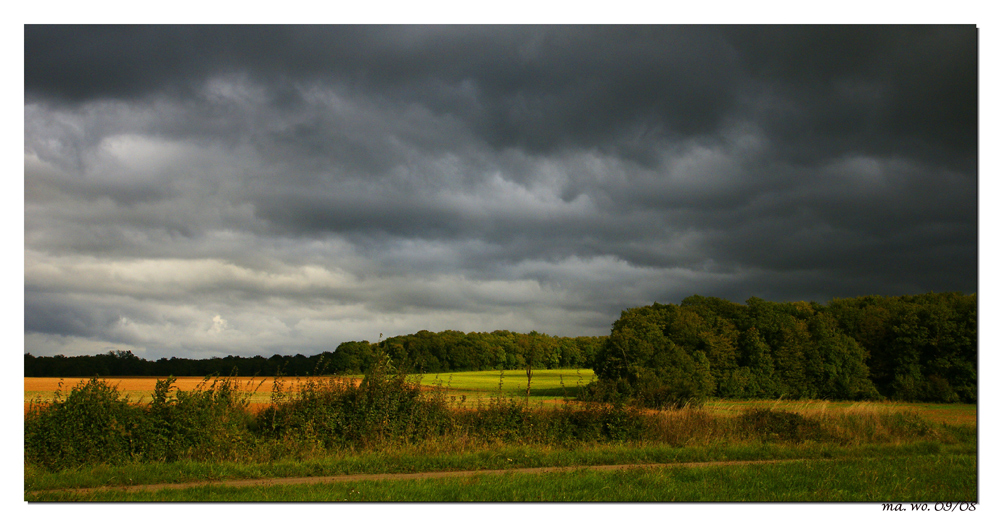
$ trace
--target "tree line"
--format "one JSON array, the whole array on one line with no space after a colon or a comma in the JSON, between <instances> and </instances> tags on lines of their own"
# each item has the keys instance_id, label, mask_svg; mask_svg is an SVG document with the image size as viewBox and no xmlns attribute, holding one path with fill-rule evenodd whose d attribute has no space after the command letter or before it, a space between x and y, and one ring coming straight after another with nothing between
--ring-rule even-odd
<instances>
[{"instance_id":1,"label":"tree line","mask_svg":"<svg viewBox=\"0 0 1000 525\"><path fill-rule=\"evenodd\" d=\"M272 375L357 374L370 372L380 351L388 355L395 367L415 373L505 369L593 368L598 378L592 394L631 396L646 404L662 406L712 397L742 399L800 398L861 400L866 399L974 403L977 399L977 299L975 294L932 293L906 296L867 296L819 302L772 302L752 297L742 304L718 298L694 295L677 304L659 304L627 309L613 325L610 336L558 337L539 333L430 331L392 337L373 344L366 341L343 342L333 351L310 356L228 357L201 359L172 358L147 361L127 352L117 351L95 356L24 357L25 377L151 376Z\"/></svg>"},{"instance_id":2,"label":"tree line","mask_svg":"<svg viewBox=\"0 0 1000 525\"><path fill-rule=\"evenodd\" d=\"M500 330L487 333L466 333L450 330L435 333L423 330L416 333L387 338L380 345L396 365L415 372L434 373L453 371L575 368L591 368L594 356L607 336L591 336L569 337L552 336L534 331L526 334ZM342 343L331 357L334 369L350 373L364 373L371 369L375 355L373 346L366 341Z\"/></svg>"},{"instance_id":3,"label":"tree line","mask_svg":"<svg viewBox=\"0 0 1000 525\"><path fill-rule=\"evenodd\" d=\"M526 334L500 330L489 333L466 333L449 330L436 333L424 330L414 334L391 337L374 344L364 341L350 341L342 343L334 351L308 356L300 354L292 356L275 354L269 358L233 356L194 359L174 357L150 361L136 356L130 351L114 351L97 355L67 357L63 355L45 357L24 354L24 377L191 376L225 375L300 376L320 374L362 374L370 371L374 365L379 347L387 353L395 367L414 373L507 369L591 368L593 358L606 336L559 337L533 332Z\"/></svg>"},{"instance_id":4,"label":"tree line","mask_svg":"<svg viewBox=\"0 0 1000 525\"><path fill-rule=\"evenodd\" d=\"M977 303L975 294L931 293L921 295L892 297L872 296L832 300L824 305L813 302L775 303L752 297L744 305L713 297L691 296L678 305L657 303L624 311L593 361L598 380L593 389L595 395L631 397L648 406L676 406L712 397L753 399L798 398L856 400L889 398L894 400L974 403L977 399Z\"/></svg>"}]
</instances>

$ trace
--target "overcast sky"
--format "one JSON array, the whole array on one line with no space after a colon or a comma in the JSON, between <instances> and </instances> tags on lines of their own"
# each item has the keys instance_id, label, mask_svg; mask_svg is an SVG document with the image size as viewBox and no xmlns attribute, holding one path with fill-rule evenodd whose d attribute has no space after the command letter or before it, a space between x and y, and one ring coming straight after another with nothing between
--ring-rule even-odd
<instances>
[{"instance_id":1,"label":"overcast sky","mask_svg":"<svg viewBox=\"0 0 1000 525\"><path fill-rule=\"evenodd\" d=\"M432 330L541 332L565 336L607 334L623 309L700 294L742 302L751 297L782 301L977 290L977 30L972 26L324 26L320 27L24 26L24 312L25 352L74 355L127 349L144 358L313 353L334 349L340 342Z\"/></svg>"}]
</instances>

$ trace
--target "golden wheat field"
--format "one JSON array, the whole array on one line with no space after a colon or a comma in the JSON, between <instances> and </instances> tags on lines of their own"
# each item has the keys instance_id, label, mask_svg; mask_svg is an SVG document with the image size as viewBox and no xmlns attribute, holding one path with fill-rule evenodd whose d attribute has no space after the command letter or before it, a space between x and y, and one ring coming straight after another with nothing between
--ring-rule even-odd
<instances>
[{"instance_id":1,"label":"golden wheat field","mask_svg":"<svg viewBox=\"0 0 1000 525\"><path fill-rule=\"evenodd\" d=\"M75 385L89 380L89 378L57 378L25 377L24 382L24 409L26 414L30 403L50 403L55 397L58 391L64 397ZM133 403L147 403L151 401L156 382L165 378L149 377L109 377L103 379L111 386L115 387ZM235 377L230 379L243 391L250 393L250 409L257 411L270 404L276 377ZM204 377L178 377L173 385L177 390L195 390L200 385L204 388L211 385L211 379L207 383ZM278 380L282 392L295 392L305 382L305 378L285 377Z\"/></svg>"}]
</instances>

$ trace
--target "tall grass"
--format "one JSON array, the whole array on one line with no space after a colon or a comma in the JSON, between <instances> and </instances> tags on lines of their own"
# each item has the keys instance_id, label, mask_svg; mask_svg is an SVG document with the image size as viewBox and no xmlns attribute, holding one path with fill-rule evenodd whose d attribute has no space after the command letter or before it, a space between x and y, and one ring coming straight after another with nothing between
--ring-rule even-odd
<instances>
[{"instance_id":1,"label":"tall grass","mask_svg":"<svg viewBox=\"0 0 1000 525\"><path fill-rule=\"evenodd\" d=\"M339 377L309 377L294 391L285 391L281 381L275 381L271 405L257 414L248 409L250 393L231 378L209 377L193 391L178 391L169 379L158 381L151 403L138 405L97 377L74 387L65 398L58 397L50 404L31 404L25 418L25 466L53 471L84 465L188 460L262 462L326 457L346 451L379 450L411 445L432 446L436 442L473 449L501 444L568 447L605 443L656 443L679 447L721 444L816 443L855 444L901 443L928 440L964 442L976 437L965 430L929 424L915 414L863 406L847 411L818 411L802 414L771 408L753 408L733 418L693 406L669 411L642 410L619 403L564 403L548 410L531 405L526 397L498 395L470 406L452 401L446 389L426 391L391 364L384 354L361 382Z\"/></svg>"}]
</instances>

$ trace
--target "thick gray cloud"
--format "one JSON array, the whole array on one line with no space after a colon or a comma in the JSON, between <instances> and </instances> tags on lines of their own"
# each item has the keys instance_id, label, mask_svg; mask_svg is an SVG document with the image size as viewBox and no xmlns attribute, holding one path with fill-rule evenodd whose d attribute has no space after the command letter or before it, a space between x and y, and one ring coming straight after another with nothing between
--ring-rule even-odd
<instances>
[{"instance_id":1,"label":"thick gray cloud","mask_svg":"<svg viewBox=\"0 0 1000 525\"><path fill-rule=\"evenodd\" d=\"M146 356L319 352L345 341L421 330L537 330L558 335L606 334L621 309L700 293L732 299L820 300L843 296L977 290L977 30L971 26L293 26L31 26L25 26L25 351L42 354L131 349Z\"/></svg>"}]
</instances>

